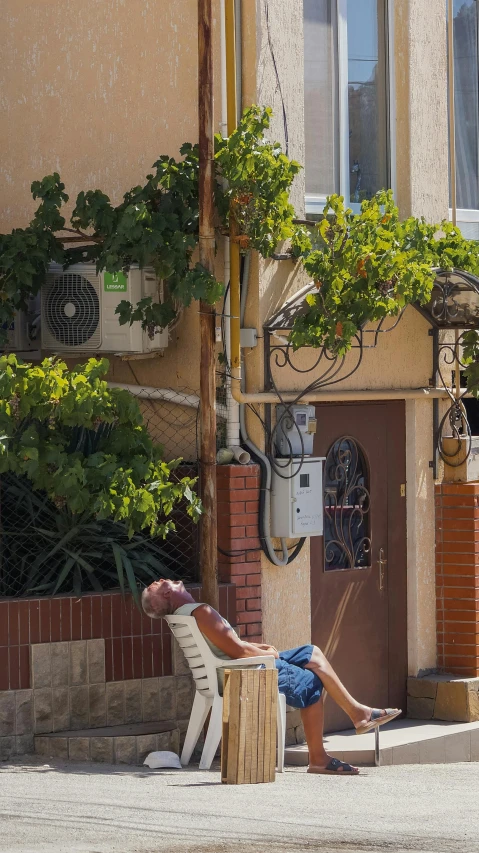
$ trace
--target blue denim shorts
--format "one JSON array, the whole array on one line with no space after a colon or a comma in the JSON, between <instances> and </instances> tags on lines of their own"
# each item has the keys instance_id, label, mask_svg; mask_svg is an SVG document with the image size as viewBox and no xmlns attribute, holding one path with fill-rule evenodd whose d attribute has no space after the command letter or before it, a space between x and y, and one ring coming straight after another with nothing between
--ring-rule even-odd
<instances>
[{"instance_id":1,"label":"blue denim shorts","mask_svg":"<svg viewBox=\"0 0 479 853\"><path fill-rule=\"evenodd\" d=\"M287 704L295 708L305 708L319 701L323 690L323 683L317 675L305 667L310 661L313 651L313 645L305 645L279 653L279 659L274 662L278 672L278 684L279 692L285 695Z\"/></svg>"}]
</instances>

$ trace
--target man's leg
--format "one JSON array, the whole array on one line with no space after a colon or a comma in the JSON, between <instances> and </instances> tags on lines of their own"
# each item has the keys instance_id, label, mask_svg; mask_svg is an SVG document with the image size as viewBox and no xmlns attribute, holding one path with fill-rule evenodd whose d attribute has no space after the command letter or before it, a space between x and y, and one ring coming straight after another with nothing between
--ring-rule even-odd
<instances>
[{"instance_id":1,"label":"man's leg","mask_svg":"<svg viewBox=\"0 0 479 853\"><path fill-rule=\"evenodd\" d=\"M319 701L301 710L301 716L308 748L309 756L309 767L310 771L319 768L325 769L331 761L331 756L329 756L324 747L323 741L324 719L324 693ZM339 767L337 771L338 775L344 772L344 767L348 767L348 772L354 771L359 773L358 768L351 765L343 765L343 767Z\"/></svg>"},{"instance_id":2,"label":"man's leg","mask_svg":"<svg viewBox=\"0 0 479 853\"><path fill-rule=\"evenodd\" d=\"M314 646L310 662L304 667L313 671L321 680L326 690L331 697L345 712L350 718L356 728L361 725L369 721L371 717L372 708L359 703L351 696L342 683L322 652L318 647ZM317 706L313 704L312 708Z\"/></svg>"}]
</instances>

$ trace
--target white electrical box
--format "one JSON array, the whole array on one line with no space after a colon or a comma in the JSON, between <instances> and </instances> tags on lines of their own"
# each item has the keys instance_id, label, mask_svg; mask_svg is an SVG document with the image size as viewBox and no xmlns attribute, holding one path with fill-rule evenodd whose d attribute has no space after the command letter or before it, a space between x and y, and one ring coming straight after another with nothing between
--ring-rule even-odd
<instances>
[{"instance_id":1,"label":"white electrical box","mask_svg":"<svg viewBox=\"0 0 479 853\"><path fill-rule=\"evenodd\" d=\"M288 538L323 536L323 466L324 458L304 458L301 465L300 460L290 460L286 465L283 460L278 459L277 464L280 474L273 469L272 474L272 489L271 504L272 510L271 529L273 537Z\"/></svg>"},{"instance_id":2,"label":"white electrical box","mask_svg":"<svg viewBox=\"0 0 479 853\"><path fill-rule=\"evenodd\" d=\"M285 457L309 455L313 453L314 437L317 425L315 407L307 404L276 405L276 422L275 441L278 455Z\"/></svg>"}]
</instances>

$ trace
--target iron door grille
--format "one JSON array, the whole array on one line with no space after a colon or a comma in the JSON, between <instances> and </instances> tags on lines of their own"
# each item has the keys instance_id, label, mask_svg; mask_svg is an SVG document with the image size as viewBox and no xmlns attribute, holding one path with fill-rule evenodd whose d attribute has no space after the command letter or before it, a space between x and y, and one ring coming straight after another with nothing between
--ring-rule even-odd
<instances>
[{"instance_id":1,"label":"iron door grille","mask_svg":"<svg viewBox=\"0 0 479 853\"><path fill-rule=\"evenodd\" d=\"M42 346L48 349L59 350L95 350L100 348L102 342L101 327L100 276L86 272L66 272L58 275L52 274L48 275L42 294Z\"/></svg>"}]
</instances>

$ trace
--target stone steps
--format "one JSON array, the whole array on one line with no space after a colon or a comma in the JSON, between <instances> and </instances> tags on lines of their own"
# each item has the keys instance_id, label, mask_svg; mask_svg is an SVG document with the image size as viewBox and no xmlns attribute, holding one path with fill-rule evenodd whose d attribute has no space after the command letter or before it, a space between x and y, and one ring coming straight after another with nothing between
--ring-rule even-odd
<instances>
[{"instance_id":1,"label":"stone steps","mask_svg":"<svg viewBox=\"0 0 479 853\"><path fill-rule=\"evenodd\" d=\"M147 754L154 751L163 750L179 753L180 730L172 723L158 722L151 722L98 728L64 731L39 735L34 738L35 753L46 758L68 759L74 761L87 761L114 764L142 765Z\"/></svg>"},{"instance_id":2,"label":"stone steps","mask_svg":"<svg viewBox=\"0 0 479 853\"><path fill-rule=\"evenodd\" d=\"M429 722L405 719L392 723L380 731L380 757L381 765L426 764L479 761L479 722L467 723L455 723L436 721ZM353 730L349 730L325 736L325 746L328 752L339 759L357 765L374 766L374 733L358 736ZM309 761L308 749L306 744L287 747L285 753L285 765L306 766Z\"/></svg>"}]
</instances>

